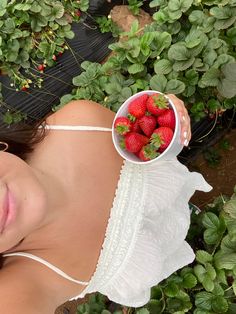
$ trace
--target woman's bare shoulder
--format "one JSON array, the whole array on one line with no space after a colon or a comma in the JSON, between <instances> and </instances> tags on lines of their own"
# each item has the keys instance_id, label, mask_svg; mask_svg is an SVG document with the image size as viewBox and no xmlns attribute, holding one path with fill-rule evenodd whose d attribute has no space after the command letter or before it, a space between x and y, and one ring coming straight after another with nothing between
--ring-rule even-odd
<instances>
[{"instance_id":1,"label":"woman's bare shoulder","mask_svg":"<svg viewBox=\"0 0 236 314\"><path fill-rule=\"evenodd\" d=\"M88 100L76 100L70 102L57 111L47 118L47 123L51 124L55 124L60 125L58 124L77 125L90 125L99 126L110 127L114 117L115 113L101 105L95 102Z\"/></svg>"},{"instance_id":2,"label":"woman's bare shoulder","mask_svg":"<svg viewBox=\"0 0 236 314\"><path fill-rule=\"evenodd\" d=\"M42 313L40 310L40 306L37 306L37 302L39 302L40 296L36 292L35 288L36 286L26 280L20 275L20 271L18 274L14 272L5 272L4 270L0 270L0 307L2 312L14 314L23 314L21 313L30 314L34 314L32 313L38 314Z\"/></svg>"}]
</instances>

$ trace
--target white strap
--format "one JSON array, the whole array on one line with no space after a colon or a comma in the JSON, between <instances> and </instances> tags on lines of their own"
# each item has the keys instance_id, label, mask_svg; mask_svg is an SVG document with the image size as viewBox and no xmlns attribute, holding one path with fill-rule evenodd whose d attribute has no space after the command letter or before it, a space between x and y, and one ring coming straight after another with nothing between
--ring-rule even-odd
<instances>
[{"instance_id":1,"label":"white strap","mask_svg":"<svg viewBox=\"0 0 236 314\"><path fill-rule=\"evenodd\" d=\"M61 125L45 125L46 130L47 129L54 130L63 130L68 131L66 130L77 131L106 131L104 132L108 131L110 132L113 130L110 128L101 127L91 126L79 126ZM42 126L38 127L41 128L42 128Z\"/></svg>"},{"instance_id":2,"label":"white strap","mask_svg":"<svg viewBox=\"0 0 236 314\"><path fill-rule=\"evenodd\" d=\"M32 254L21 252L17 252L13 253L3 254L3 257L14 256L22 256L28 258L29 258L43 264L55 272L66 279L67 279L72 282L82 285L87 285L90 283L88 282L80 281L75 279L71 277L55 266L51 264L45 260L39 257Z\"/></svg>"}]
</instances>

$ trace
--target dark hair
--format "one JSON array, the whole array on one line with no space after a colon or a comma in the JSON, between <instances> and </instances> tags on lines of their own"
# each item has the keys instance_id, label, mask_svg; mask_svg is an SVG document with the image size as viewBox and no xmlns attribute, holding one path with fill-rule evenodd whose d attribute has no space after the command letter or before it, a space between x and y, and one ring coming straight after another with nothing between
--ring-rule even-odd
<instances>
[{"instance_id":1,"label":"dark hair","mask_svg":"<svg viewBox=\"0 0 236 314\"><path fill-rule=\"evenodd\" d=\"M45 136L45 132L44 123L45 119L29 124L25 122L16 123L9 126L5 125L0 125L0 142L6 142L9 146L7 152L11 153L25 160L28 154L33 151L35 145L42 141Z\"/></svg>"}]
</instances>

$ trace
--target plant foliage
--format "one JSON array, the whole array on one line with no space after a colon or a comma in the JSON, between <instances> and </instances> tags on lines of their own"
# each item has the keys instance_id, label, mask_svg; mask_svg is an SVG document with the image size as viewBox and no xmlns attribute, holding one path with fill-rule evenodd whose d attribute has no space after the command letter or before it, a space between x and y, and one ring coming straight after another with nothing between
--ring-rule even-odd
<instances>
[{"instance_id":1,"label":"plant foliage","mask_svg":"<svg viewBox=\"0 0 236 314\"><path fill-rule=\"evenodd\" d=\"M184 0L155 0L150 2L150 6L157 9L153 16L154 22L144 28L142 33L136 20L133 24L130 32L121 34L120 38L126 38L109 46L114 53L102 66L98 64L85 62L83 66L85 71L73 80L76 87L70 98L80 99L85 97L99 102L116 111L124 100L132 94L145 89L158 90L165 93L179 94L185 101L191 114L197 121L206 115L223 111L230 108L235 107L236 91L236 0L212 1Z\"/></svg>"},{"instance_id":2,"label":"plant foliage","mask_svg":"<svg viewBox=\"0 0 236 314\"><path fill-rule=\"evenodd\" d=\"M1 0L0 5L0 65L1 73L10 76L12 80L12 86L18 88L28 89L33 82L26 73L31 73L31 78L34 77L36 84L41 85L40 81L37 74L32 74L32 68L37 72L43 71L45 66L53 66L58 54L62 53L67 48L65 40L73 38L74 34L71 30L70 22L74 21L78 21L82 11L86 11L88 8L89 1L85 0L78 1L72 0L57 0L53 1L45 0Z\"/></svg>"},{"instance_id":3,"label":"plant foliage","mask_svg":"<svg viewBox=\"0 0 236 314\"><path fill-rule=\"evenodd\" d=\"M236 187L234 193L231 198L221 196L215 199L213 203L208 205L199 215L192 211L191 225L188 237L188 241L195 250L196 256L194 263L179 270L158 285L152 288L151 298L148 304L141 308L126 308L116 305L113 312L114 305L103 296L99 294L91 296L88 303L79 306L77 314L92 313L96 314L100 313L107 314L111 313L162 314L182 314L186 313L201 314L217 314L221 313L232 314L236 313ZM96 309L95 304L100 307Z\"/></svg>"}]
</instances>

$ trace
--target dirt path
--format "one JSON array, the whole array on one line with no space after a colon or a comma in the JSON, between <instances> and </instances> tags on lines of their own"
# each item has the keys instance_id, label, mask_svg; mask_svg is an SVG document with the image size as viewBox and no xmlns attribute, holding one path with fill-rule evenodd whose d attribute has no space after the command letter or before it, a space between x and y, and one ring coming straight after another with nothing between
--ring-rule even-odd
<instances>
[{"instance_id":1,"label":"dirt path","mask_svg":"<svg viewBox=\"0 0 236 314\"><path fill-rule=\"evenodd\" d=\"M208 161L201 155L193 162L189 168L193 171L197 171L203 174L208 183L214 188L210 193L196 192L191 201L202 209L206 204L211 203L213 199L221 194L231 196L233 192L233 189L236 184L236 129L234 129L225 136L223 140L222 140L211 148L205 155L208 159Z\"/></svg>"}]
</instances>

